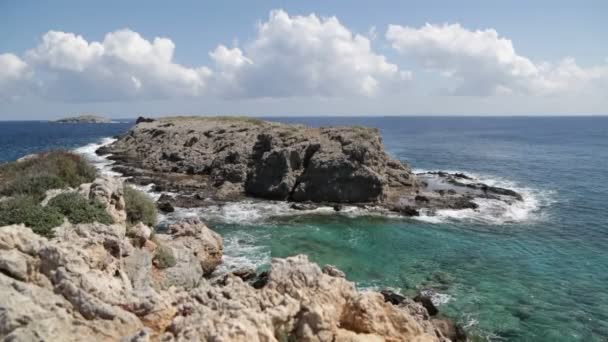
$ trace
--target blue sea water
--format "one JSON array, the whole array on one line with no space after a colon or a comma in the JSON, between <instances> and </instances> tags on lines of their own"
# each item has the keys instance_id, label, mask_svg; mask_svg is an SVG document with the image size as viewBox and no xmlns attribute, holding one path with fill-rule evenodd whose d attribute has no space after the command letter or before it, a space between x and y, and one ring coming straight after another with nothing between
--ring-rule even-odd
<instances>
[{"instance_id":1,"label":"blue sea water","mask_svg":"<svg viewBox=\"0 0 608 342\"><path fill-rule=\"evenodd\" d=\"M306 253L314 262L334 264L347 273L347 277L362 288L391 288L410 295L422 290L428 291L441 310L466 326L467 331L483 340L514 341L607 341L608 335L608 117L506 117L492 118L470 117L390 117L380 118L309 117L305 118L271 118L276 121L303 123L312 126L352 124L379 127L386 147L392 155L419 170L450 170L467 172L485 181L514 188L524 194L524 204L503 208L495 203L482 202L478 211L444 212L437 216L412 219L377 216L351 210L338 214L331 210L295 215L282 203L247 202L200 210L177 211L174 216L202 215L225 239L225 267L248 265L265 268L271 257ZM94 125L64 125L30 122L0 122L0 160L13 160L25 154L54 147L72 148L123 132L132 124Z\"/></svg>"}]
</instances>

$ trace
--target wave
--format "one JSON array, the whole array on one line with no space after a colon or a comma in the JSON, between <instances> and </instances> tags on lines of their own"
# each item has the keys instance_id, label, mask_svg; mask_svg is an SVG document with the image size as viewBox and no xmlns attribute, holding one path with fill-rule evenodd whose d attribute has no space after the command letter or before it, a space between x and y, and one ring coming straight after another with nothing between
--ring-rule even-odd
<instances>
[{"instance_id":1,"label":"wave","mask_svg":"<svg viewBox=\"0 0 608 342\"><path fill-rule=\"evenodd\" d=\"M536 221L544 219L545 214L542 209L555 202L555 191L541 190L520 185L516 182L499 177L471 172L456 170L441 170L450 173L463 173L472 178L473 180L459 179L460 182L467 183L482 183L492 186L511 189L521 194L523 200L509 203L504 201L479 197L472 200L478 205L478 209L469 209L455 210L449 209L437 210L433 212L422 210L420 216L413 218L421 221L431 223L467 222L498 225ZM430 172L430 170L414 169L413 173L425 173Z\"/></svg>"},{"instance_id":2,"label":"wave","mask_svg":"<svg viewBox=\"0 0 608 342\"><path fill-rule=\"evenodd\" d=\"M114 162L109 160L106 156L100 156L96 154L96 150L103 146L111 144L118 139L107 137L101 139L97 142L88 144L77 148L72 151L83 156L95 166L100 172L102 174L120 177L123 175L116 172L111 169Z\"/></svg>"}]
</instances>

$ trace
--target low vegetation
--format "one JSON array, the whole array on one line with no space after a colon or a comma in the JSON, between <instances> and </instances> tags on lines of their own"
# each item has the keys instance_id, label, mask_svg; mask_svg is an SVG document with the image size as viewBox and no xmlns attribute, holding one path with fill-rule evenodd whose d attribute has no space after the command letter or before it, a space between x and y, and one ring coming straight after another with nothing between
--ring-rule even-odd
<instances>
[{"instance_id":1,"label":"low vegetation","mask_svg":"<svg viewBox=\"0 0 608 342\"><path fill-rule=\"evenodd\" d=\"M64 193L55 197L49 202L48 206L55 208L73 224L88 223L98 222L105 224L110 224L114 223L112 218L106 211L104 205L96 201L92 201L87 199L78 193L73 192L71 193Z\"/></svg>"},{"instance_id":2,"label":"low vegetation","mask_svg":"<svg viewBox=\"0 0 608 342\"><path fill-rule=\"evenodd\" d=\"M96 174L96 169L80 156L69 152L61 151L55 151L40 154L29 159L0 165L0 226L16 224L24 224L38 234L48 237L52 237L54 228L61 225L66 219L73 224L92 223L110 224L115 223L103 204L95 200L91 200L76 192L64 192L51 199L46 206L40 205L47 191L53 189L76 188L82 184L94 181ZM141 222L151 227L155 226L157 222L157 211L155 202L148 195L128 186L124 186L124 194L128 224L133 225ZM169 265L172 256L160 255L161 263Z\"/></svg>"},{"instance_id":3,"label":"low vegetation","mask_svg":"<svg viewBox=\"0 0 608 342\"><path fill-rule=\"evenodd\" d=\"M124 188L124 195L126 207L127 219L128 224L133 225L141 222L150 227L154 227L157 223L157 209L154 200L144 193L126 185Z\"/></svg>"},{"instance_id":4,"label":"low vegetation","mask_svg":"<svg viewBox=\"0 0 608 342\"><path fill-rule=\"evenodd\" d=\"M7 196L32 196L34 199L41 200L47 190L54 189L71 187L75 188L82 184L91 182L95 179L96 173L96 169L83 158L76 154L64 151L54 151L44 153L24 161L8 163L0 166L0 195Z\"/></svg>"},{"instance_id":5,"label":"low vegetation","mask_svg":"<svg viewBox=\"0 0 608 342\"><path fill-rule=\"evenodd\" d=\"M43 207L31 196L20 196L0 202L0 226L16 224L24 224L28 227L32 228L34 232L43 236L49 237L53 237L53 228L61 225L64 221L64 215L56 208L51 206Z\"/></svg>"}]
</instances>

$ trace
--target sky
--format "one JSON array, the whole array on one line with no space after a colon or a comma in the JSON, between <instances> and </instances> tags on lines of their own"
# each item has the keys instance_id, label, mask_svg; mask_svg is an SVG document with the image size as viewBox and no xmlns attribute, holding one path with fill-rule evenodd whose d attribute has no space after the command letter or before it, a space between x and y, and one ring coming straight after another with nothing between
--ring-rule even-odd
<instances>
[{"instance_id":1,"label":"sky","mask_svg":"<svg viewBox=\"0 0 608 342\"><path fill-rule=\"evenodd\" d=\"M54 119L88 112L115 118L175 115L254 115L258 116L361 115L608 115L608 4L605 0L573 1L465 1L178 1L57 1L0 0L0 120Z\"/></svg>"}]
</instances>

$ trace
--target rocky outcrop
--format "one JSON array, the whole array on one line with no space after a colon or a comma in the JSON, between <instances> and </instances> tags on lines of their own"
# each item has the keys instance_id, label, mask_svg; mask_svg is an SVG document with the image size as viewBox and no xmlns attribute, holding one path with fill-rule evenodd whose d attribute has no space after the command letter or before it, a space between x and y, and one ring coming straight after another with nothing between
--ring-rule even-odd
<instances>
[{"instance_id":1,"label":"rocky outcrop","mask_svg":"<svg viewBox=\"0 0 608 342\"><path fill-rule=\"evenodd\" d=\"M109 176L102 176L96 179L92 184L81 186L81 191L86 195L88 191L88 198L98 201L104 205L109 215L111 216L115 223L123 224L126 222L127 216L125 209L124 189L123 182L117 178Z\"/></svg>"},{"instance_id":2,"label":"rocky outcrop","mask_svg":"<svg viewBox=\"0 0 608 342\"><path fill-rule=\"evenodd\" d=\"M154 190L160 192L174 191L180 195L162 197L158 207L169 213L176 207L194 207L207 205L213 201L228 201L251 197L295 202L294 209L313 208L317 205L332 205L339 211L343 203L387 209L409 216L418 216L422 210L431 215L438 209L478 209L476 198L488 198L509 202L522 200L522 196L512 190L489 186L478 182L466 175L435 172L416 175L404 164L391 158L384 150L378 129L361 127L340 127L310 128L300 125L290 125L245 118L219 117L182 117L138 121L137 125L117 141L98 150L98 154L112 154L108 157L116 162L114 170L130 178L131 182L141 185L154 184Z\"/></svg>"},{"instance_id":3,"label":"rocky outcrop","mask_svg":"<svg viewBox=\"0 0 608 342\"><path fill-rule=\"evenodd\" d=\"M110 153L125 173L140 176L149 171L148 177L155 183L165 184L171 176L157 177L158 173L168 173L197 176L197 182L187 182L186 177L176 177L168 184L171 188L182 191L190 189L197 193L207 192L210 197L233 198L244 195L275 200L352 203L382 202L399 194L413 193L419 185L408 167L391 158L384 152L381 138L377 129L358 127L324 128L312 128L246 119L218 118L167 118L151 122L141 121L117 142L100 150L99 153ZM157 180L162 177L165 182Z\"/></svg>"},{"instance_id":4,"label":"rocky outcrop","mask_svg":"<svg viewBox=\"0 0 608 342\"><path fill-rule=\"evenodd\" d=\"M0 306L0 336L3 340L24 341L38 340L67 341L97 340L104 341L287 341L449 341L445 334L457 332L457 327L448 321L430 317L424 307L408 299L392 304L377 292L360 292L334 266L326 266L323 270L302 255L283 259L274 259L261 281L250 271L205 278L221 260L222 246L221 238L198 220L187 220L171 226L165 234L157 234L151 242L146 227L127 228L123 225L82 224L77 225L66 224L56 229L54 239L48 240L36 235L28 228L20 225L0 227ZM166 268L158 268L153 261L161 246L171 248L175 255L175 264Z\"/></svg>"}]
</instances>

